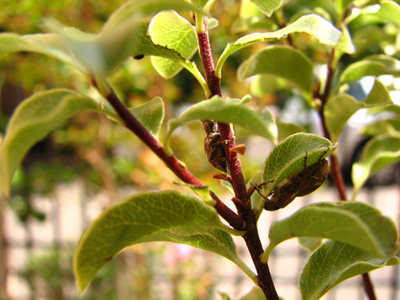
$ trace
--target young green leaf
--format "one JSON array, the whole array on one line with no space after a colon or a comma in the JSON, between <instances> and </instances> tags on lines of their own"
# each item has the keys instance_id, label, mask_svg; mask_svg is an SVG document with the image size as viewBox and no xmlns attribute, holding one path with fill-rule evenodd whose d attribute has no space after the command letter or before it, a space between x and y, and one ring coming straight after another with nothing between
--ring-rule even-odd
<instances>
[{"instance_id":1,"label":"young green leaf","mask_svg":"<svg viewBox=\"0 0 400 300\"><path fill-rule=\"evenodd\" d=\"M307 133L306 132L308 131L303 126L296 124L292 123L288 123L277 120L278 134L278 138L279 140L283 140L287 138L291 135L301 132Z\"/></svg>"},{"instance_id":2,"label":"young green leaf","mask_svg":"<svg viewBox=\"0 0 400 300\"><path fill-rule=\"evenodd\" d=\"M268 156L264 164L262 182L274 181L264 186L262 193L267 196L280 182L292 175L304 169L304 160L307 153L307 166L315 164L319 160L328 156L334 151L337 146L332 144L329 140L313 134L303 133L298 133L290 136L275 147Z\"/></svg>"},{"instance_id":3,"label":"young green leaf","mask_svg":"<svg viewBox=\"0 0 400 300\"><path fill-rule=\"evenodd\" d=\"M65 89L57 89L38 93L27 99L17 108L9 122L5 136L0 146L0 187L3 194L8 195L9 193L12 176L26 154L33 145L42 139L52 131L63 124L67 119L82 111L94 111L111 114L100 109L99 105L90 98L79 94L73 91ZM112 117L118 119L117 115Z\"/></svg>"},{"instance_id":4,"label":"young green leaf","mask_svg":"<svg viewBox=\"0 0 400 300\"><path fill-rule=\"evenodd\" d=\"M345 23L343 23L341 24L342 30L342 34L338 42L335 47L335 49L339 50L341 52L349 54L353 54L357 52L356 51L355 45L354 45L352 40L352 36L351 36L347 26ZM341 58L341 53L340 56Z\"/></svg>"},{"instance_id":5,"label":"young green leaf","mask_svg":"<svg viewBox=\"0 0 400 300\"><path fill-rule=\"evenodd\" d=\"M300 276L299 282L302 299L316 300L319 299L331 289L343 281L355 276L365 273L387 266L399 265L399 260L396 256L386 259L381 259L351 245L336 241L327 241L317 250L311 255Z\"/></svg>"},{"instance_id":6,"label":"young green leaf","mask_svg":"<svg viewBox=\"0 0 400 300\"><path fill-rule=\"evenodd\" d=\"M215 96L211 99L200 102L194 105L176 119L169 121L168 126L168 130L164 142L164 147L170 151L171 151L168 146L169 137L176 128L187 122L195 120L213 120L218 122L231 123L242 127L249 130L254 133L264 137L276 143L276 127L274 119L271 119L272 114L265 112L261 115L255 111L237 101L236 103L231 100L227 104L222 97Z\"/></svg>"},{"instance_id":7,"label":"young green leaf","mask_svg":"<svg viewBox=\"0 0 400 300\"><path fill-rule=\"evenodd\" d=\"M190 0L190 2L197 6L202 7L203 7L206 12L208 12L215 1L216 0Z\"/></svg>"},{"instance_id":8,"label":"young green leaf","mask_svg":"<svg viewBox=\"0 0 400 300\"><path fill-rule=\"evenodd\" d=\"M353 0L335 0L335 5L338 12L339 16L343 16L343 13L347 7Z\"/></svg>"},{"instance_id":9,"label":"young green leaf","mask_svg":"<svg viewBox=\"0 0 400 300\"><path fill-rule=\"evenodd\" d=\"M340 77L339 82L339 86L348 83L358 80L366 76L377 76L386 74L399 75L400 73L400 61L392 57L384 55L374 55L366 58L358 62L352 64L344 70Z\"/></svg>"},{"instance_id":10,"label":"young green leaf","mask_svg":"<svg viewBox=\"0 0 400 300\"><path fill-rule=\"evenodd\" d=\"M264 74L277 76L287 80L294 84L305 94L307 99L310 99L312 94L313 76L313 67L311 62L299 51L290 47L284 46L269 46L257 52L244 62L238 69L238 77L241 81L253 75Z\"/></svg>"},{"instance_id":11,"label":"young green leaf","mask_svg":"<svg viewBox=\"0 0 400 300\"><path fill-rule=\"evenodd\" d=\"M380 1L380 8L379 10L374 16L378 17L386 21L390 21L394 23L398 26L400 26L400 5L398 4L394 1L390 1L384 0L385 1Z\"/></svg>"},{"instance_id":12,"label":"young green leaf","mask_svg":"<svg viewBox=\"0 0 400 300\"><path fill-rule=\"evenodd\" d=\"M296 237L306 237L325 238L349 244L368 252L378 258L382 258L386 259L391 257L397 252L399 247L397 227L391 219L383 216L379 210L368 204L356 201L349 202L345 201L335 203L329 202L323 202L310 205L302 208L289 217L285 219L275 222L271 225L269 235L270 243L262 257L262 262L267 262L271 251L280 243L286 240Z\"/></svg>"},{"instance_id":13,"label":"young green leaf","mask_svg":"<svg viewBox=\"0 0 400 300\"><path fill-rule=\"evenodd\" d=\"M165 114L164 107L164 103L160 97L157 97L144 104L129 109L132 113L139 121L151 134L157 138L162 123L164 119Z\"/></svg>"},{"instance_id":14,"label":"young green leaf","mask_svg":"<svg viewBox=\"0 0 400 300\"><path fill-rule=\"evenodd\" d=\"M340 38L342 33L337 29L328 21L317 15L307 15L300 18L291 24L281 29L274 32L258 33L253 33L245 36L239 39L232 44L228 44L218 61L215 73L217 77L221 78L221 70L224 63L230 55L237 51L253 44L269 40L285 38L291 33L300 32L308 33L318 39L320 43L330 46L336 46Z\"/></svg>"},{"instance_id":15,"label":"young green leaf","mask_svg":"<svg viewBox=\"0 0 400 300\"><path fill-rule=\"evenodd\" d=\"M380 135L373 138L365 145L362 155L359 161L353 164L352 171L352 179L354 187L353 198L354 199L368 178L389 165L400 161L400 137L398 134L394 136L388 135Z\"/></svg>"},{"instance_id":16,"label":"young green leaf","mask_svg":"<svg viewBox=\"0 0 400 300\"><path fill-rule=\"evenodd\" d=\"M260 9L250 0L242 0L241 3L240 9L240 13L239 15L241 19L251 19L255 17L259 18L262 15Z\"/></svg>"},{"instance_id":17,"label":"young green leaf","mask_svg":"<svg viewBox=\"0 0 400 300\"><path fill-rule=\"evenodd\" d=\"M326 126L331 136L331 140L336 143L344 126L348 120L356 111L360 109L387 105L393 103L390 95L386 87L380 80L376 78L374 85L370 93L363 101L359 102L353 97L347 94L341 94L330 99L325 106L324 110L324 114Z\"/></svg>"},{"instance_id":18,"label":"young green leaf","mask_svg":"<svg viewBox=\"0 0 400 300\"><path fill-rule=\"evenodd\" d=\"M300 246L309 252L311 253L313 252L321 246L323 242L323 239L319 238L305 237L299 237L298 239Z\"/></svg>"},{"instance_id":19,"label":"young green leaf","mask_svg":"<svg viewBox=\"0 0 400 300\"><path fill-rule=\"evenodd\" d=\"M180 54L184 59L190 59L194 54L198 48L196 35L192 25L187 20L183 18L174 11L163 11L155 16L150 23L148 32L154 44L174 50ZM165 58L152 56L151 60L153 65L160 75L166 78L170 78L176 75L184 67L175 62Z\"/></svg>"},{"instance_id":20,"label":"young green leaf","mask_svg":"<svg viewBox=\"0 0 400 300\"><path fill-rule=\"evenodd\" d=\"M249 276L256 282L255 276L239 258L235 245L231 236L223 230L225 226L221 223L215 210L192 196L173 191L164 191L162 192L149 192L137 194L129 197L123 201L105 210L90 226L84 234L79 243L74 257L74 270L80 294L84 290L99 270L115 255L125 247L141 243L155 241L167 241L186 244L218 254L230 260L236 264Z\"/></svg>"},{"instance_id":21,"label":"young green leaf","mask_svg":"<svg viewBox=\"0 0 400 300\"><path fill-rule=\"evenodd\" d=\"M180 9L194 11L201 13L202 9L196 6L190 4L182 0L173 0L169 1L157 0L139 0L127 2L112 14L101 30L98 34L88 34L73 28L65 28L61 30L60 26L51 26L56 30L64 37L66 42L71 48L74 54L85 67L98 77L102 78L108 75L112 72L126 59L131 56L136 57L148 55L155 55L168 58L178 62L188 68L191 72L195 72L196 67L186 60L176 51L152 44L150 37L147 34L147 23L144 19L145 16L157 13L163 10Z\"/></svg>"},{"instance_id":22,"label":"young green leaf","mask_svg":"<svg viewBox=\"0 0 400 300\"><path fill-rule=\"evenodd\" d=\"M257 220L261 214L263 210L265 200L263 200L259 193L255 191L251 196L251 205L252 209L255 209ZM262 173L263 172L259 171L247 182L247 189L251 187L252 184L258 183L262 182Z\"/></svg>"},{"instance_id":23,"label":"young green leaf","mask_svg":"<svg viewBox=\"0 0 400 300\"><path fill-rule=\"evenodd\" d=\"M280 7L282 3L282 0L249 0L252 2L265 14L269 17L273 14L272 13Z\"/></svg>"},{"instance_id":24,"label":"young green leaf","mask_svg":"<svg viewBox=\"0 0 400 300\"><path fill-rule=\"evenodd\" d=\"M219 295L221 300L231 300L231 299L228 295L228 294L222 292L218 292L218 296Z\"/></svg>"},{"instance_id":25,"label":"young green leaf","mask_svg":"<svg viewBox=\"0 0 400 300\"><path fill-rule=\"evenodd\" d=\"M251 289L249 293L248 293L244 296L239 299L241 300L266 300L266 298L263 292L260 287L256 286ZM281 299L280 297L279 299Z\"/></svg>"},{"instance_id":26,"label":"young green leaf","mask_svg":"<svg viewBox=\"0 0 400 300\"><path fill-rule=\"evenodd\" d=\"M388 119L384 120L380 120L374 123L364 126L360 129L360 133L361 135L365 135L374 136L382 134L386 134L394 136L400 133L400 120Z\"/></svg>"}]
</instances>

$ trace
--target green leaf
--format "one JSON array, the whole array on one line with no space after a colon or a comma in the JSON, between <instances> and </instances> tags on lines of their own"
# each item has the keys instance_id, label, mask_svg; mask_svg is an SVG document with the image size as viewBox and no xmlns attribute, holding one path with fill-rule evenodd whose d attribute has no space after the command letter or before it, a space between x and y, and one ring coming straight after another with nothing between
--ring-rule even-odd
<instances>
[{"instance_id":1,"label":"green leaf","mask_svg":"<svg viewBox=\"0 0 400 300\"><path fill-rule=\"evenodd\" d=\"M249 0L252 2L265 14L269 17L273 14L272 13L280 7L282 3L282 0Z\"/></svg>"},{"instance_id":2,"label":"green leaf","mask_svg":"<svg viewBox=\"0 0 400 300\"><path fill-rule=\"evenodd\" d=\"M157 138L160 128L165 116L164 104L160 96L153 99L142 105L134 107L129 109L132 113L139 121L151 134Z\"/></svg>"},{"instance_id":3,"label":"green leaf","mask_svg":"<svg viewBox=\"0 0 400 300\"><path fill-rule=\"evenodd\" d=\"M256 190L251 196L251 205L252 209L255 209L257 219L259 218L263 210L264 205L265 201ZM247 185L247 189L251 187L252 184L258 183L262 182L262 173L260 169L248 182Z\"/></svg>"},{"instance_id":4,"label":"green leaf","mask_svg":"<svg viewBox=\"0 0 400 300\"><path fill-rule=\"evenodd\" d=\"M321 246L323 242L323 239L319 238L301 237L298 238L300 246L309 252L311 253L313 252Z\"/></svg>"},{"instance_id":5,"label":"green leaf","mask_svg":"<svg viewBox=\"0 0 400 300\"><path fill-rule=\"evenodd\" d=\"M397 136L385 135L380 135L373 138L365 145L362 155L359 161L353 164L352 169L352 179L354 187L353 198L354 199L368 178L389 165L400 161L400 137L397 133Z\"/></svg>"},{"instance_id":6,"label":"green leaf","mask_svg":"<svg viewBox=\"0 0 400 300\"><path fill-rule=\"evenodd\" d=\"M325 106L324 110L324 114L326 126L331 136L333 142L337 141L344 126L353 114L360 109L387 105L393 103L390 95L384 84L380 80L376 78L373 88L367 97L361 102L358 101L353 97L347 94L341 94L330 99Z\"/></svg>"},{"instance_id":7,"label":"green leaf","mask_svg":"<svg viewBox=\"0 0 400 300\"><path fill-rule=\"evenodd\" d=\"M267 196L280 182L292 175L304 169L304 161L307 151L307 166L317 163L319 159L329 156L334 151L337 146L332 144L329 140L313 134L303 133L298 133L293 135L292 135L280 143L271 151L264 164L262 182L273 181L264 186L262 193Z\"/></svg>"},{"instance_id":8,"label":"green leaf","mask_svg":"<svg viewBox=\"0 0 400 300\"><path fill-rule=\"evenodd\" d=\"M239 39L235 42L231 44L228 44L221 56L216 66L216 71L215 73L217 77L221 78L221 70L224 63L229 56L235 52L246 47L256 43L271 40L285 38L291 33L300 32L308 33L318 39L320 43L330 46L334 46L338 43L342 33L337 29L328 21L317 15L307 15L300 18L291 24L281 29L274 32L258 33L253 33L245 36Z\"/></svg>"},{"instance_id":9,"label":"green leaf","mask_svg":"<svg viewBox=\"0 0 400 300\"><path fill-rule=\"evenodd\" d=\"M190 2L197 6L202 7L203 7L206 12L210 12L209 11L211 7L215 1L216 0L190 0Z\"/></svg>"},{"instance_id":10,"label":"green leaf","mask_svg":"<svg viewBox=\"0 0 400 300\"><path fill-rule=\"evenodd\" d=\"M83 291L100 269L125 247L141 243L155 241L167 241L186 244L218 254L230 260L236 264L256 282L255 276L239 258L235 244L231 236L223 230L225 226L221 223L215 210L194 197L173 191L164 191L162 192L149 192L137 194L129 197L123 201L105 210L89 227L80 240L74 257L74 270L77 281L79 292Z\"/></svg>"},{"instance_id":11,"label":"green leaf","mask_svg":"<svg viewBox=\"0 0 400 300\"><path fill-rule=\"evenodd\" d=\"M341 201L336 203L328 202L317 203L302 208L289 217L285 219L272 223L269 234L270 243L262 257L262 262L267 262L271 251L280 243L286 240L296 237L307 237L324 238L346 243L359 248L377 257L386 259L391 257L397 252L399 247L397 227L391 219L383 216L379 210L368 204L356 201Z\"/></svg>"},{"instance_id":12,"label":"green leaf","mask_svg":"<svg viewBox=\"0 0 400 300\"><path fill-rule=\"evenodd\" d=\"M261 288L257 286L251 289L249 293L248 293L244 296L239 299L241 300L266 300L266 298Z\"/></svg>"},{"instance_id":13,"label":"green leaf","mask_svg":"<svg viewBox=\"0 0 400 300\"><path fill-rule=\"evenodd\" d=\"M8 195L13 174L31 147L55 129L63 124L69 118L82 111L95 111L105 113L109 113L101 110L96 102L89 98L67 89L56 89L37 93L25 100L15 111L8 125L5 137L0 145L0 187L3 194ZM114 119L118 119L115 115Z\"/></svg>"},{"instance_id":14,"label":"green leaf","mask_svg":"<svg viewBox=\"0 0 400 300\"><path fill-rule=\"evenodd\" d=\"M254 17L259 17L261 16L261 12L255 4L250 0L243 0L241 1L240 14L240 18L243 19L250 19Z\"/></svg>"},{"instance_id":15,"label":"green leaf","mask_svg":"<svg viewBox=\"0 0 400 300\"><path fill-rule=\"evenodd\" d=\"M272 116L269 112L265 112L261 115L248 107L240 103L238 98L236 102L229 100L229 103L226 103L223 98L216 96L211 99L200 102L194 105L176 119L169 121L168 126L168 130L164 142L164 146L167 151L171 152L168 146L169 137L176 128L187 122L195 120L213 120L219 122L235 124L249 130L274 142L276 142L276 134L277 136L275 121L270 117Z\"/></svg>"},{"instance_id":16,"label":"green leaf","mask_svg":"<svg viewBox=\"0 0 400 300\"><path fill-rule=\"evenodd\" d=\"M152 20L149 26L148 32L154 44L174 50L180 54L185 59L190 59L198 49L197 38L192 25L187 20L183 18L174 11L165 11L156 15ZM181 71L183 67L175 62L165 58L152 56L151 60L153 65L159 74L165 78L171 78Z\"/></svg>"},{"instance_id":17,"label":"green leaf","mask_svg":"<svg viewBox=\"0 0 400 300\"><path fill-rule=\"evenodd\" d=\"M340 77L339 81L339 85L352 82L360 79L366 76L377 76L386 74L399 75L400 73L400 63L397 59L384 55L374 55L368 57L361 61L352 64L344 70Z\"/></svg>"},{"instance_id":18,"label":"green leaf","mask_svg":"<svg viewBox=\"0 0 400 300\"><path fill-rule=\"evenodd\" d=\"M278 77L272 74L263 74L255 77L251 82L251 93L253 96L260 97L267 94L276 92L276 91L288 89L295 88L296 86L287 80L281 77Z\"/></svg>"},{"instance_id":19,"label":"green leaf","mask_svg":"<svg viewBox=\"0 0 400 300\"><path fill-rule=\"evenodd\" d=\"M339 41L338 42L334 48L344 53L350 54L354 54L356 51L355 45L353 43L352 38L346 25L347 24L342 23L341 25L342 29L342 34Z\"/></svg>"},{"instance_id":20,"label":"green leaf","mask_svg":"<svg viewBox=\"0 0 400 300\"><path fill-rule=\"evenodd\" d=\"M339 15L342 16L344 11L351 2L353 2L353 0L335 0L335 5Z\"/></svg>"},{"instance_id":21,"label":"green leaf","mask_svg":"<svg viewBox=\"0 0 400 300\"><path fill-rule=\"evenodd\" d=\"M351 245L335 241L327 241L316 251L311 255L300 276L299 282L302 299L314 300L319 299L331 289L343 281L355 276L365 273L387 266L399 265L399 260L396 256L386 259L380 259L371 255L364 251Z\"/></svg>"},{"instance_id":22,"label":"green leaf","mask_svg":"<svg viewBox=\"0 0 400 300\"><path fill-rule=\"evenodd\" d=\"M379 11L375 14L373 15L387 21L390 21L394 23L398 26L400 26L400 5L393 1L380 1L380 7Z\"/></svg>"},{"instance_id":23,"label":"green leaf","mask_svg":"<svg viewBox=\"0 0 400 300\"><path fill-rule=\"evenodd\" d=\"M24 51L29 52L37 52L57 59L74 67L78 70L84 73L86 72L84 66L76 59L71 50L65 43L63 37L57 34L37 34L20 36L16 34L8 33L2 33L0 36L0 58L9 53Z\"/></svg>"},{"instance_id":24,"label":"green leaf","mask_svg":"<svg viewBox=\"0 0 400 300\"><path fill-rule=\"evenodd\" d=\"M306 96L306 98L310 99L312 94L313 76L313 67L311 62L299 51L287 46L269 46L257 52L244 62L238 69L238 79L243 80L254 75L263 74L267 74L281 77L295 84ZM292 67L296 65L296 69Z\"/></svg>"},{"instance_id":25,"label":"green leaf","mask_svg":"<svg viewBox=\"0 0 400 300\"><path fill-rule=\"evenodd\" d=\"M230 300L232 299L228 296L229 295L223 292L218 292L219 297L220 295L221 300Z\"/></svg>"},{"instance_id":26,"label":"green leaf","mask_svg":"<svg viewBox=\"0 0 400 300\"><path fill-rule=\"evenodd\" d=\"M388 120L380 120L377 122L363 126L360 130L360 134L363 135L367 135L374 136L382 134L386 134L394 136L399 134L400 132L400 120L386 119Z\"/></svg>"},{"instance_id":27,"label":"green leaf","mask_svg":"<svg viewBox=\"0 0 400 300\"><path fill-rule=\"evenodd\" d=\"M296 124L292 123L288 123L277 120L278 132L278 138L279 140L283 140L292 135L296 133L302 132L306 133L307 131L303 126Z\"/></svg>"},{"instance_id":28,"label":"green leaf","mask_svg":"<svg viewBox=\"0 0 400 300\"><path fill-rule=\"evenodd\" d=\"M143 55L146 56L157 56L169 59L176 62L193 74L198 81L202 86L206 94L209 95L210 93L209 89L204 79L198 69L195 63L185 59L179 53L172 49L170 49L154 44L151 39L147 34L147 23L142 23L138 30L136 38L136 42L134 46L131 51L130 55L134 57Z\"/></svg>"},{"instance_id":29,"label":"green leaf","mask_svg":"<svg viewBox=\"0 0 400 300\"><path fill-rule=\"evenodd\" d=\"M202 12L201 9L182 0L173 0L169 1L157 0L139 0L127 2L118 8L110 17L98 34L87 34L74 28L65 28L61 31L60 26L51 26L63 36L75 55L84 66L97 76L101 78L109 74L113 71L126 59L131 56L134 57L145 55L156 55L168 58L177 61L192 71L196 69L191 63L186 61L180 54L173 50L153 44L147 34L147 24L144 20L145 16L157 13L162 10L181 9Z\"/></svg>"}]
</instances>

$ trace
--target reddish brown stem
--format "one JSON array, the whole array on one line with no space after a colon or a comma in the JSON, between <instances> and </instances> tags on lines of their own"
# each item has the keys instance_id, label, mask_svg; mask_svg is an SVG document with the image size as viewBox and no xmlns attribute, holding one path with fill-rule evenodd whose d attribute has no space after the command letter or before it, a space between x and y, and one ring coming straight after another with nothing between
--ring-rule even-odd
<instances>
[{"instance_id":1,"label":"reddish brown stem","mask_svg":"<svg viewBox=\"0 0 400 300\"><path fill-rule=\"evenodd\" d=\"M327 80L324 91L319 97L322 104L319 113L322 126L324 134L327 139L331 139L330 134L327 129L323 112L325 105L329 98L332 85L334 72L333 63L335 52L334 48L331 52L330 58L328 63L328 67ZM346 191L342 173L340 167L336 153L334 153L329 157L330 163L330 174L332 179L339 194L339 198L342 200L347 200Z\"/></svg>"},{"instance_id":2,"label":"reddish brown stem","mask_svg":"<svg viewBox=\"0 0 400 300\"><path fill-rule=\"evenodd\" d=\"M330 164L330 175L336 188L338 192L339 199L342 200L347 201L347 198L345 185L340 167L340 165L336 153L332 153L329 158ZM322 124L324 135L327 139L330 139L330 135L326 127L326 125L323 113L324 106L323 105L319 113L320 115L320 119Z\"/></svg>"},{"instance_id":3,"label":"reddish brown stem","mask_svg":"<svg viewBox=\"0 0 400 300\"><path fill-rule=\"evenodd\" d=\"M268 263L262 263L260 258L264 251L262 245L260 241L259 236L256 217L251 209L247 209L245 215L243 216L246 221L246 233L243 237L249 250L257 272L259 285L268 300L279 300L279 297L275 288L269 268Z\"/></svg>"},{"instance_id":4,"label":"reddish brown stem","mask_svg":"<svg viewBox=\"0 0 400 300\"><path fill-rule=\"evenodd\" d=\"M229 124L222 123L218 123L219 132L220 132L222 140L226 142L224 147L226 156L228 159L228 164L232 179L232 184L235 194L235 196L241 200L244 205L247 202L248 198L246 187L240 163L239 155L235 153L230 154L229 149L235 147L235 138ZM205 17L203 22L205 31L201 33L198 33L198 37L199 51L205 75L206 81L210 89L212 96L217 95L222 96L219 78L215 76L215 67L213 61L207 27L207 21Z\"/></svg>"},{"instance_id":5,"label":"reddish brown stem","mask_svg":"<svg viewBox=\"0 0 400 300\"><path fill-rule=\"evenodd\" d=\"M372 283L370 279L369 273L365 273L363 274L362 275L362 279L364 290L366 293L369 299L370 300L374 300L378 299L376 297Z\"/></svg>"},{"instance_id":6,"label":"reddish brown stem","mask_svg":"<svg viewBox=\"0 0 400 300\"><path fill-rule=\"evenodd\" d=\"M323 94L319 97L322 103L319 113L325 137L330 139L330 135L327 129L323 112L325 104L326 104L330 95L331 88L333 80L334 73L333 62L335 54L334 48L331 53L330 59L328 63L328 69L327 80L325 88ZM333 181L338 192L340 199L347 201L346 190L342 174L336 153L334 153L329 157L330 161L330 174ZM375 293L373 285L371 281L368 273L362 274L362 278L364 290L370 300L377 300Z\"/></svg>"},{"instance_id":7,"label":"reddish brown stem","mask_svg":"<svg viewBox=\"0 0 400 300\"><path fill-rule=\"evenodd\" d=\"M205 78L208 86L211 92L212 96L217 95L222 96L220 85L220 78L215 76L215 67L213 61L211 49L209 39L207 27L207 19L204 17L203 22L205 30L204 32L198 33L198 37L199 51L202 62L203 67L205 74Z\"/></svg>"},{"instance_id":8,"label":"reddish brown stem","mask_svg":"<svg viewBox=\"0 0 400 300\"><path fill-rule=\"evenodd\" d=\"M243 237L248 248L257 271L259 285L268 300L279 300L269 269L268 265L261 262L261 256L263 252L263 248L259 236L257 228L257 221L254 212L251 208L250 202L245 183L238 154L228 149L235 147L235 138L229 124L222 123L218 123L219 131L222 139L225 143L224 147L230 173L232 180L232 186L236 197L242 202L245 209L242 215L246 225L245 229L246 233ZM198 34L199 51L205 73L206 81L212 94L211 96L217 95L221 96L220 79L215 76L215 68L212 58L212 54L208 36L206 20L204 18L204 25L206 29L204 32Z\"/></svg>"},{"instance_id":9,"label":"reddish brown stem","mask_svg":"<svg viewBox=\"0 0 400 300\"><path fill-rule=\"evenodd\" d=\"M218 127L221 135L222 140L226 141L225 148L225 153L227 154L230 173L232 180L232 187L234 191L236 197L241 200L244 205L249 199L245 182L243 174L241 167L240 159L238 154L228 150L235 147L235 138L229 124L218 123Z\"/></svg>"}]
</instances>

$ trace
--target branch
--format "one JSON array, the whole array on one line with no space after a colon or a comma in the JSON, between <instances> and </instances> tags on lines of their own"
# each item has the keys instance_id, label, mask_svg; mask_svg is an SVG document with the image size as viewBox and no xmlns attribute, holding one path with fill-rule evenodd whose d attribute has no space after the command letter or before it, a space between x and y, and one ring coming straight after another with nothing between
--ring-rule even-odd
<instances>
[{"instance_id":1,"label":"branch","mask_svg":"<svg viewBox=\"0 0 400 300\"><path fill-rule=\"evenodd\" d=\"M243 211L239 212L245 222L245 228L246 232L243 237L248 248L257 271L259 285L268 300L279 300L269 269L268 263L261 263L261 256L263 252L263 248L259 236L257 226L257 220L253 210L251 208L251 202L246 187L241 167L239 155L235 152L229 150L235 146L235 138L233 133L229 124L222 123L218 123L219 132L224 143L225 154L227 159L231 178L231 182L235 195L243 205ZM221 96L220 78L215 76L215 71L207 28L207 19L197 14L196 13L195 18L199 47L199 52L202 62L206 80L212 94L211 97L215 95ZM203 18L203 22L200 22L199 17Z\"/></svg>"},{"instance_id":2,"label":"branch","mask_svg":"<svg viewBox=\"0 0 400 300\"><path fill-rule=\"evenodd\" d=\"M108 86L109 94L104 96L113 107L122 120L125 122L125 126L130 130L145 144L161 159L174 174L184 182L193 185L201 187L205 187L174 155L169 156L165 153L163 145L156 139L150 133L134 116L120 100L111 87ZM217 203L214 207L221 216L234 228L238 230L244 229L244 220L236 214L229 208L211 191L209 191L210 195ZM93 85L97 88L97 84L93 79Z\"/></svg>"},{"instance_id":3,"label":"branch","mask_svg":"<svg viewBox=\"0 0 400 300\"><path fill-rule=\"evenodd\" d=\"M331 139L330 135L327 129L323 112L326 104L330 95L333 80L334 72L335 67L333 66L334 62L335 51L336 50L332 49L330 57L328 64L328 68L327 79L323 93L319 97L322 103L321 107L319 111L320 118L323 129L324 135L327 139ZM345 186L342 173L340 167L336 153L334 153L329 157L330 163L330 174L332 179L339 194L339 199L347 201L346 189Z\"/></svg>"},{"instance_id":4,"label":"branch","mask_svg":"<svg viewBox=\"0 0 400 300\"><path fill-rule=\"evenodd\" d=\"M324 107L327 102L329 98L335 69L334 62L335 51L333 48L331 54L328 64L328 69L327 80L324 91L319 97L322 103L319 113L325 137L330 139L330 135L327 129L324 117L323 111ZM339 199L347 201L346 188L344 182L343 177L338 160L336 153L334 153L329 157L331 166L330 169L330 174L332 179L339 194ZM375 293L373 285L370 279L369 273L362 274L362 279L364 290L370 300L377 300Z\"/></svg>"}]
</instances>

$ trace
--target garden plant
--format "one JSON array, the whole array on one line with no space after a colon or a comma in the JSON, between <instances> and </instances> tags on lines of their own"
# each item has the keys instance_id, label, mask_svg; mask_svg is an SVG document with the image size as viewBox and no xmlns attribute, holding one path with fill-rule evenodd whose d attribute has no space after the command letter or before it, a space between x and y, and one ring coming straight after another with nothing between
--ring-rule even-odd
<instances>
[{"instance_id":1,"label":"garden plant","mask_svg":"<svg viewBox=\"0 0 400 300\"><path fill-rule=\"evenodd\" d=\"M400 160L400 107L393 103L390 91L396 89L396 82L384 84L381 75L390 75L394 78L400 73L399 50L396 40L400 35L400 7L395 1L341 0L328 1L242 0L239 15L231 21L232 39L220 52L214 50L213 45L221 42L215 34L220 26L213 14L216 5L224 5L224 1L202 0L137 0L124 3L108 19L97 34L87 33L71 27L66 27L54 20L43 20L43 28L51 33L20 35L6 32L0 34L0 57L13 52L36 52L55 58L79 71L97 93L84 94L70 89L59 88L35 92L15 110L0 145L0 188L3 195L9 196L13 176L30 148L74 115L84 111L91 111L106 115L109 121L125 127L141 140L177 177L176 187L187 187L187 193L172 190L137 192L108 208L89 226L77 245L74 260L74 270L78 289L81 294L103 266L125 247L141 243L162 241L186 244L215 253L233 262L254 282L255 287L248 296L252 299L279 299L268 264L275 246L295 237L311 253L299 277L299 288L302 299L319 299L335 286L349 278L360 275L368 299L378 299L368 273L374 270L399 264L398 254L399 244L396 223L373 206L357 200L357 195L370 176ZM109 80L126 60L146 61L149 57L159 75L168 80L181 72L196 79L205 95L180 114L167 120L164 127L165 110L171 99L154 98L139 106L129 107L117 86ZM372 136L364 148L361 157L352 167L353 190L351 197L345 187L337 153L342 145L338 142L342 131L350 117L360 109L368 109L369 114L391 116L363 128L363 133ZM285 96L295 95L317 113L322 136L307 132L303 127L276 119L270 108L258 101L259 97L275 93ZM190 162L181 161L177 152L182 145L173 143L173 135L193 120L204 128L204 162L208 162L215 168L214 177L203 183L190 168ZM303 207L288 217L274 222L269 229L269 246L263 248L256 223L262 213L272 214L279 209L284 209L299 197L312 193L324 183L328 174L337 191L337 201L318 202ZM247 179L243 174L241 156L246 155L246 145L236 143L235 130L261 136L275 145L271 151L265 151L265 164ZM231 60L238 61L237 78L250 83L252 95L225 95L224 66ZM372 87L364 99L357 99L349 92L351 84L369 76L375 78ZM237 251L232 235L243 238L255 267L255 273L242 261ZM210 188L210 181L220 181L231 195L225 200L226 193L218 194ZM223 299L237 296L220 293ZM232 210L226 203L232 201L236 209Z\"/></svg>"}]
</instances>

